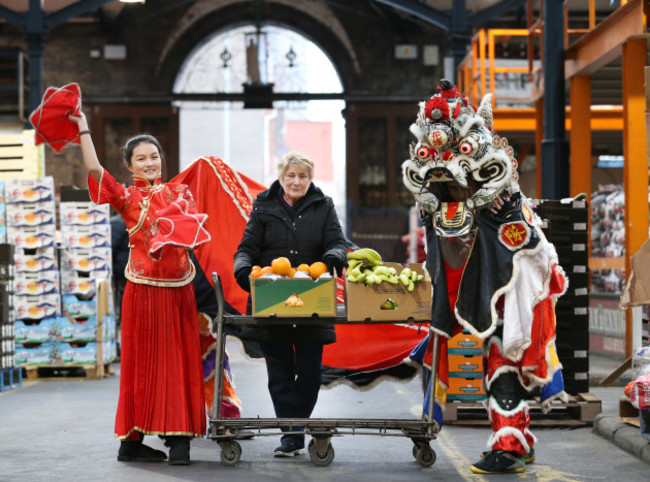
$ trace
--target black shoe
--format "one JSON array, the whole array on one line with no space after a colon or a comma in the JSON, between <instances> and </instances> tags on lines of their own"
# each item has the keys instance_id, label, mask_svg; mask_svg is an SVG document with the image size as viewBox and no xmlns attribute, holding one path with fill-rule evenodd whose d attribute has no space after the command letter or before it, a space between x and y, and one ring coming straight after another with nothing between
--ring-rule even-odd
<instances>
[{"instance_id":1,"label":"black shoe","mask_svg":"<svg viewBox=\"0 0 650 482\"><path fill-rule=\"evenodd\" d=\"M291 440L287 441L283 441L281 446L277 447L274 451L274 457L291 457L296 455L300 455L304 454L304 446L300 446L295 442Z\"/></svg>"},{"instance_id":2,"label":"black shoe","mask_svg":"<svg viewBox=\"0 0 650 482\"><path fill-rule=\"evenodd\" d=\"M524 463L527 464L531 463L535 461L535 449L531 447L530 451L523 456ZM481 454L481 458L484 458L492 452L490 451L485 451Z\"/></svg>"},{"instance_id":3,"label":"black shoe","mask_svg":"<svg viewBox=\"0 0 650 482\"><path fill-rule=\"evenodd\" d=\"M118 453L117 460L124 462L159 462L164 461L167 457L163 451L157 450L141 443L141 441L122 441Z\"/></svg>"},{"instance_id":4,"label":"black shoe","mask_svg":"<svg viewBox=\"0 0 650 482\"><path fill-rule=\"evenodd\" d=\"M499 450L493 450L478 462L469 467L473 473L484 474L509 473L519 473L525 470L524 458L516 453Z\"/></svg>"},{"instance_id":5,"label":"black shoe","mask_svg":"<svg viewBox=\"0 0 650 482\"><path fill-rule=\"evenodd\" d=\"M190 465L190 437L184 436L167 436L165 439L165 445L170 447L168 465Z\"/></svg>"}]
</instances>

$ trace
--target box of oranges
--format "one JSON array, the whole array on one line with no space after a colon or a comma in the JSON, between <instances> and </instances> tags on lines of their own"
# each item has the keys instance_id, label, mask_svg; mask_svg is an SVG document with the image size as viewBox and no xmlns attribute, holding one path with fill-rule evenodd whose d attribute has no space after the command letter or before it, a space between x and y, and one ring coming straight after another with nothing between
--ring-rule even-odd
<instances>
[{"instance_id":1,"label":"box of oranges","mask_svg":"<svg viewBox=\"0 0 650 482\"><path fill-rule=\"evenodd\" d=\"M293 268L287 258L276 258L270 267L254 267L250 277L252 305L252 316L257 317L336 317L337 299L336 301L336 281L329 274L325 265L319 261L310 265L301 265Z\"/></svg>"}]
</instances>

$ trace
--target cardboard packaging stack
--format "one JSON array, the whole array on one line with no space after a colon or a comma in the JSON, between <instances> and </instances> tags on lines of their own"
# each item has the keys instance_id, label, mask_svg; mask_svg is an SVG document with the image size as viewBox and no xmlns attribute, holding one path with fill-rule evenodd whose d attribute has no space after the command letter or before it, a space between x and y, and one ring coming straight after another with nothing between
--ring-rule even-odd
<instances>
[{"instance_id":1,"label":"cardboard packaging stack","mask_svg":"<svg viewBox=\"0 0 650 482\"><path fill-rule=\"evenodd\" d=\"M483 400L486 396L485 392L482 387L483 373L483 365L482 344L481 340L464 329L463 331L452 338L448 343L449 377L449 387L447 391L447 400Z\"/></svg>"},{"instance_id":2,"label":"cardboard packaging stack","mask_svg":"<svg viewBox=\"0 0 650 482\"><path fill-rule=\"evenodd\" d=\"M117 351L115 316L111 284L112 253L111 248L111 232L108 205L97 205L91 202L87 190L61 188L60 223L62 239L62 248L60 254L61 263L62 317L56 321L57 336L69 345L60 355L66 363L103 365L116 359Z\"/></svg>"},{"instance_id":3,"label":"cardboard packaging stack","mask_svg":"<svg viewBox=\"0 0 650 482\"><path fill-rule=\"evenodd\" d=\"M7 241L15 246L15 269L13 311L15 320L14 331L16 338L16 363L21 365L31 358L34 353L42 348L37 343L24 342L18 335L26 327L36 327L47 324L49 319L60 315L60 293L56 258L55 239L56 226L53 179L49 177L5 181L5 191L7 226Z\"/></svg>"}]
</instances>

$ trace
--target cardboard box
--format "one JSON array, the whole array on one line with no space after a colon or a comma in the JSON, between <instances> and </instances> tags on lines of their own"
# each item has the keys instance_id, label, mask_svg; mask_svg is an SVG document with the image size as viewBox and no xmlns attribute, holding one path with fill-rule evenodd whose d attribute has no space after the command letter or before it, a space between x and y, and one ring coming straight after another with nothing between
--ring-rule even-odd
<instances>
[{"instance_id":1,"label":"cardboard box","mask_svg":"<svg viewBox=\"0 0 650 482\"><path fill-rule=\"evenodd\" d=\"M7 226L7 239L9 243L14 245L19 248L26 248L30 249L34 248L53 247L56 245L55 238L56 227L54 223L35 226Z\"/></svg>"},{"instance_id":2,"label":"cardboard box","mask_svg":"<svg viewBox=\"0 0 650 482\"><path fill-rule=\"evenodd\" d=\"M53 271L29 272L17 272L14 281L14 294L19 296L24 295L32 296L59 292L59 271Z\"/></svg>"},{"instance_id":3,"label":"cardboard box","mask_svg":"<svg viewBox=\"0 0 650 482\"><path fill-rule=\"evenodd\" d=\"M62 244L66 248L83 248L106 247L110 247L111 243L111 231L110 224L98 224L94 225L61 225Z\"/></svg>"},{"instance_id":4,"label":"cardboard box","mask_svg":"<svg viewBox=\"0 0 650 482\"><path fill-rule=\"evenodd\" d=\"M54 200L54 186L53 177L49 176L35 179L9 179L5 180L5 198L7 203L32 202L50 200Z\"/></svg>"},{"instance_id":5,"label":"cardboard box","mask_svg":"<svg viewBox=\"0 0 650 482\"><path fill-rule=\"evenodd\" d=\"M55 223L55 215L56 213L54 200L35 202L23 203L10 203L6 205L6 222L7 226L37 226L45 224L51 224Z\"/></svg>"},{"instance_id":6,"label":"cardboard box","mask_svg":"<svg viewBox=\"0 0 650 482\"><path fill-rule=\"evenodd\" d=\"M278 279L274 281L262 278L255 279L251 278L252 313L254 317L268 317L272 316L289 317L309 317L316 315L323 317L336 317L337 302L336 297L336 281L332 279L322 279L314 281L310 279ZM299 304L295 305L287 300L294 295L298 296Z\"/></svg>"},{"instance_id":7,"label":"cardboard box","mask_svg":"<svg viewBox=\"0 0 650 482\"><path fill-rule=\"evenodd\" d=\"M453 348L455 349L460 348L468 349L471 348L473 349L482 347L482 341L477 337L465 331L463 331L450 339L448 343L448 349Z\"/></svg>"},{"instance_id":8,"label":"cardboard box","mask_svg":"<svg viewBox=\"0 0 650 482\"><path fill-rule=\"evenodd\" d=\"M43 248L38 248L34 250L17 249L15 252L14 263L16 272L37 272L57 269L56 262L56 255L54 247L47 247Z\"/></svg>"},{"instance_id":9,"label":"cardboard box","mask_svg":"<svg viewBox=\"0 0 650 482\"><path fill-rule=\"evenodd\" d=\"M650 303L650 272L647 268L650 257L650 240L646 240L638 252L631 257L631 272L628 277L624 292L620 299L620 309L626 309L629 307L642 306Z\"/></svg>"},{"instance_id":10,"label":"cardboard box","mask_svg":"<svg viewBox=\"0 0 650 482\"><path fill-rule=\"evenodd\" d=\"M485 392L482 388L482 378L461 378L449 377L449 387L447 391L447 395L485 395Z\"/></svg>"},{"instance_id":11,"label":"cardboard box","mask_svg":"<svg viewBox=\"0 0 650 482\"><path fill-rule=\"evenodd\" d=\"M429 321L431 317L431 305L432 301L431 280L428 273L421 264L411 264L407 267L419 274L424 275L424 279L415 283L414 291L410 292L400 283L395 285L387 282L367 286L363 283L351 283L346 280L345 293L347 315L348 321L363 321L367 319L375 321L406 321L410 319L414 321ZM389 310L384 310L380 307L390 297L397 305L397 309ZM387 262L383 265L396 268L398 274L404 267L397 263Z\"/></svg>"},{"instance_id":12,"label":"cardboard box","mask_svg":"<svg viewBox=\"0 0 650 482\"><path fill-rule=\"evenodd\" d=\"M104 223L109 223L109 204L97 205L90 201L86 202L61 202L59 206L60 208L60 219L61 225L88 225Z\"/></svg>"},{"instance_id":13,"label":"cardboard box","mask_svg":"<svg viewBox=\"0 0 650 482\"><path fill-rule=\"evenodd\" d=\"M481 378L483 375L483 355L472 355L468 356L462 355L448 355L449 373L449 377Z\"/></svg>"},{"instance_id":14,"label":"cardboard box","mask_svg":"<svg viewBox=\"0 0 650 482\"><path fill-rule=\"evenodd\" d=\"M61 250L61 266L62 270L72 270L88 272L95 270L110 270L112 266L112 250L108 247L103 248L83 249L65 249Z\"/></svg>"},{"instance_id":15,"label":"cardboard box","mask_svg":"<svg viewBox=\"0 0 650 482\"><path fill-rule=\"evenodd\" d=\"M16 320L25 320L23 319L34 320L41 319L60 315L60 296L57 294L47 294L35 296L14 296L14 315Z\"/></svg>"}]
</instances>

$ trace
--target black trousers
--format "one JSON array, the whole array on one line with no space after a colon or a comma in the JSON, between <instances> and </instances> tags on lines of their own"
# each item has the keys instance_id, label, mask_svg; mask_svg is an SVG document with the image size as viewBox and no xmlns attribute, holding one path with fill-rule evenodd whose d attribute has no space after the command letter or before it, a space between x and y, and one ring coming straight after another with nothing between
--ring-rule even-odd
<instances>
[{"instance_id":1,"label":"black trousers","mask_svg":"<svg viewBox=\"0 0 650 482\"><path fill-rule=\"evenodd\" d=\"M277 418L309 418L313 410L317 400L321 382L321 369L323 345L319 343L297 342L260 342L262 350L265 357L268 377L268 387L272 400ZM282 437L282 443L292 441L299 447L304 447L304 434L287 434ZM282 431L289 431L288 427L282 427Z\"/></svg>"}]
</instances>

